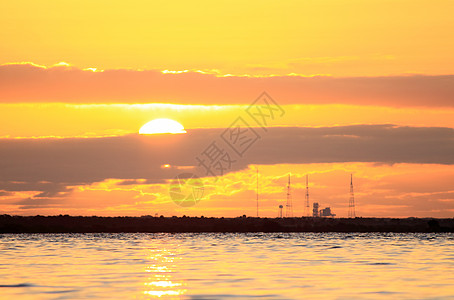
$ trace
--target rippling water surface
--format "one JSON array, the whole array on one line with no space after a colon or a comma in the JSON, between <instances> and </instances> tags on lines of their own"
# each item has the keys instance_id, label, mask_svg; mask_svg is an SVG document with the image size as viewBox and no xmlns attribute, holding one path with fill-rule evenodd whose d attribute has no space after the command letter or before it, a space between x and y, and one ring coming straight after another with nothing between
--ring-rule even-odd
<instances>
[{"instance_id":1,"label":"rippling water surface","mask_svg":"<svg viewBox=\"0 0 454 300\"><path fill-rule=\"evenodd\" d=\"M340 234L336 233L254 234L208 234L9 234L0 236L0 299L65 299L88 298L125 299L212 299L235 298L283 299L320 298L362 299L387 298L401 299L442 298L454 298L454 234Z\"/></svg>"}]
</instances>

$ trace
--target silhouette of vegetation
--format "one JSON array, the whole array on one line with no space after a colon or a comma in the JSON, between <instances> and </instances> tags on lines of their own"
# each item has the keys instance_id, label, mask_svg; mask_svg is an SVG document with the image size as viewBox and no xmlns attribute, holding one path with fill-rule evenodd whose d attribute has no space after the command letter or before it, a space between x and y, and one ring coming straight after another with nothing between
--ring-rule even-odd
<instances>
[{"instance_id":1,"label":"silhouette of vegetation","mask_svg":"<svg viewBox=\"0 0 454 300\"><path fill-rule=\"evenodd\" d=\"M135 217L85 217L64 215L52 216L22 216L0 215L0 233L82 233L105 232L220 232L454 232L454 219L412 218L401 219L395 218L310 218L306 217L300 218L257 218L249 217L227 218L188 217L155 217L151 216Z\"/></svg>"}]
</instances>

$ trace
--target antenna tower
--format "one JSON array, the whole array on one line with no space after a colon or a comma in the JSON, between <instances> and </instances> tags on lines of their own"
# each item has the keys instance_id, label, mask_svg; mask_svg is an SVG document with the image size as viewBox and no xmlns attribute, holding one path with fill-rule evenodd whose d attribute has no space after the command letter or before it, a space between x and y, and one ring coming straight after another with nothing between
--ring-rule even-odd
<instances>
[{"instance_id":1,"label":"antenna tower","mask_svg":"<svg viewBox=\"0 0 454 300\"><path fill-rule=\"evenodd\" d=\"M257 219L259 216L259 180L258 182L259 178L259 171L257 167L257 176L256 180L257 179L256 193L256 197L257 213Z\"/></svg>"},{"instance_id":2,"label":"antenna tower","mask_svg":"<svg viewBox=\"0 0 454 300\"><path fill-rule=\"evenodd\" d=\"M308 180L308 176L306 173L306 191L305 200L306 200L305 207L305 216L310 216L309 209L309 193Z\"/></svg>"},{"instance_id":3,"label":"antenna tower","mask_svg":"<svg viewBox=\"0 0 454 300\"><path fill-rule=\"evenodd\" d=\"M288 177L287 195L286 213L286 217L293 217L293 213L292 200L290 191L290 174Z\"/></svg>"},{"instance_id":4,"label":"antenna tower","mask_svg":"<svg viewBox=\"0 0 454 300\"><path fill-rule=\"evenodd\" d=\"M354 193L352 177L352 173L351 175L350 193L349 206L348 217L351 218L356 218L355 208Z\"/></svg>"}]
</instances>

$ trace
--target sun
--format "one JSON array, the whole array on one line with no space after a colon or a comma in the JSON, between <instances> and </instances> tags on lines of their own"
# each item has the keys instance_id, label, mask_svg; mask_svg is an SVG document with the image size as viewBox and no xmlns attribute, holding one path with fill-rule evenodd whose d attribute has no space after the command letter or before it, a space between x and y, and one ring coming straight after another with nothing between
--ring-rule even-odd
<instances>
[{"instance_id":1,"label":"sun","mask_svg":"<svg viewBox=\"0 0 454 300\"><path fill-rule=\"evenodd\" d=\"M140 128L139 133L140 134L179 134L186 133L183 126L178 122L170 119L164 118L158 118L160 119L155 119L147 123Z\"/></svg>"}]
</instances>

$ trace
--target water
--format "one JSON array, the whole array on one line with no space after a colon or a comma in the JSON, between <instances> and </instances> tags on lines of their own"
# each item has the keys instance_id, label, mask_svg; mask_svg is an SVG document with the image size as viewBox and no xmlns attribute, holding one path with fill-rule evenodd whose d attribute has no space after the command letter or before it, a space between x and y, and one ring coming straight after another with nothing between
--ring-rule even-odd
<instances>
[{"instance_id":1,"label":"water","mask_svg":"<svg viewBox=\"0 0 454 300\"><path fill-rule=\"evenodd\" d=\"M397 299L454 298L454 234L372 234L304 233L282 234L14 234L0 235L0 299L71 299L84 298L129 299L245 299L298 299L307 298L366 299L389 298Z\"/></svg>"}]
</instances>

